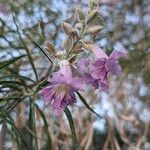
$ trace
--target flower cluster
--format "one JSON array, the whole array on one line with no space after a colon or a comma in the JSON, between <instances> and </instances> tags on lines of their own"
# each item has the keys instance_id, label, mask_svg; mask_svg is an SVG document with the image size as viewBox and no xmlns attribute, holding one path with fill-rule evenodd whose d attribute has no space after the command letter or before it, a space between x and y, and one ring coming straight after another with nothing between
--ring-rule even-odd
<instances>
[{"instance_id":1,"label":"flower cluster","mask_svg":"<svg viewBox=\"0 0 150 150\"><path fill-rule=\"evenodd\" d=\"M101 19L98 11L95 7L94 3L92 3L87 17L81 9L78 9L78 21L75 25L74 29L70 24L66 23L62 23L62 28L68 36L65 41L63 45L63 50L58 52L55 48L51 43L46 43L46 48L50 55L53 60L53 67L55 66L54 70L58 70L53 73L51 78L48 79L49 85L43 89L39 92L45 101L46 104L51 104L57 114L61 114L61 112L69 105L73 105L76 101L76 97L75 93L81 91L79 90L85 91L87 85L93 86L95 89L99 89L108 94L109 89L108 74L110 73L119 76L121 72L121 68L119 64L119 59L122 57L127 55L127 52L123 50L118 51L114 51L108 56L99 46L92 42L88 41L84 37L88 35L92 37L99 33L103 28L100 23ZM88 58L81 57L88 52Z\"/></svg>"},{"instance_id":2,"label":"flower cluster","mask_svg":"<svg viewBox=\"0 0 150 150\"><path fill-rule=\"evenodd\" d=\"M61 66L60 70L54 73L52 78L48 78L50 79L48 80L51 84L51 85L42 89L39 93L44 99L46 104L47 104L51 103L53 107L57 114L60 114L67 106L72 104L76 102L76 98L75 93L76 92L79 90L80 90L84 91L85 89L86 84L85 83L82 79L82 78L72 76L72 72L71 67L66 61L63 61L63 65ZM65 62L65 65L64 63Z\"/></svg>"},{"instance_id":3,"label":"flower cluster","mask_svg":"<svg viewBox=\"0 0 150 150\"><path fill-rule=\"evenodd\" d=\"M109 87L108 78L108 74L111 73L117 76L121 74L121 68L118 61L121 57L126 55L128 53L125 51L113 51L110 56L107 56L103 50L97 45L93 43L89 43L91 44L86 44L85 47L87 47L89 51L91 51L94 56L95 57L91 60L87 58L83 58L78 60L74 63L74 65L70 64L67 60L61 60L59 63L59 68L60 68L57 72L53 73L52 77L48 79L50 85L44 88L39 92L40 94L44 99L46 104L52 104L53 107L57 114L59 114L69 105L76 103L76 99L75 92L77 92L80 90L84 91L87 85L91 85L92 86L96 88L94 89L100 89L105 92L108 93ZM73 73L77 75L73 77Z\"/></svg>"},{"instance_id":4,"label":"flower cluster","mask_svg":"<svg viewBox=\"0 0 150 150\"><path fill-rule=\"evenodd\" d=\"M85 48L89 49L94 55L95 59L93 61L89 61L87 58L79 61L77 66L78 66L81 73L87 84L89 84L93 85L96 89L99 88L103 91L107 93L108 93L109 86L108 81L108 74L109 72L117 76L119 76L121 72L121 68L119 64L119 59L122 57L127 55L127 52L123 50L117 51L113 51L108 57L107 55L98 45L91 43L87 43L89 44L84 44Z\"/></svg>"}]
</instances>

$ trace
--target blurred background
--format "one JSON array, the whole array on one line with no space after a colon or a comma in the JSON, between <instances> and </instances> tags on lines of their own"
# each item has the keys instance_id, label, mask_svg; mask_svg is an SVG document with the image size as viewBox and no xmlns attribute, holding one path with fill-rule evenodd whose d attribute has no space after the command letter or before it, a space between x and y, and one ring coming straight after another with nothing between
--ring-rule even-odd
<instances>
[{"instance_id":1,"label":"blurred background","mask_svg":"<svg viewBox=\"0 0 150 150\"><path fill-rule=\"evenodd\" d=\"M18 150L22 149L45 150L49 150L52 143L54 150L67 150L74 149L71 132L65 115L58 117L49 108L44 106L42 99L33 91L39 83L44 85L43 80L50 75L51 68L51 64L44 54L41 49L47 40L54 44L58 51L62 49L62 45L66 36L61 29L60 24L64 21L74 25L77 19L76 12L76 8L81 8L86 14L88 9L88 2L85 0L12 0L0 0L0 123L0 150ZM94 92L91 88L84 97L93 109L103 117L99 118L89 111L83 104L79 102L70 108L73 118L77 136L81 149L86 150L150 150L150 58L150 1L146 0L99 0L99 9L101 16L99 22L103 25L103 29L95 38L95 42L105 49L108 54L115 49L126 49L129 53L128 58L121 59L120 63L122 67L122 72L121 76L117 78L112 76L109 78L110 86L110 90L109 95L99 91ZM37 108L34 107L33 103L37 103ZM47 51L44 52L49 55Z\"/></svg>"}]
</instances>

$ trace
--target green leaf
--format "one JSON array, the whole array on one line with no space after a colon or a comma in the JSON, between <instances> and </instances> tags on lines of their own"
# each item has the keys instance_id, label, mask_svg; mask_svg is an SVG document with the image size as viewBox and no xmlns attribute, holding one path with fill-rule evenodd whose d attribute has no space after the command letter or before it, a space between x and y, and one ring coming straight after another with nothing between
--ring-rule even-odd
<instances>
[{"instance_id":1,"label":"green leaf","mask_svg":"<svg viewBox=\"0 0 150 150\"><path fill-rule=\"evenodd\" d=\"M16 21L15 15L12 13L14 23L17 29L16 32L17 32L22 43L27 54L27 56L28 58L34 73L37 81L38 81L38 76L34 62L34 60L33 59L30 51L23 39L19 30L19 28ZM12 6L11 3L10 5ZM12 11L13 13L13 10Z\"/></svg>"},{"instance_id":2,"label":"green leaf","mask_svg":"<svg viewBox=\"0 0 150 150\"><path fill-rule=\"evenodd\" d=\"M82 95L78 92L76 92L78 95L80 99L83 103L89 110L100 118L102 118L102 116L101 116L92 109L86 101Z\"/></svg>"},{"instance_id":3,"label":"green leaf","mask_svg":"<svg viewBox=\"0 0 150 150\"><path fill-rule=\"evenodd\" d=\"M4 68L10 66L8 65L12 64L18 60L26 56L27 55L23 55L18 57L17 57L10 60L4 62L0 62L0 70Z\"/></svg>"},{"instance_id":4,"label":"green leaf","mask_svg":"<svg viewBox=\"0 0 150 150\"><path fill-rule=\"evenodd\" d=\"M43 120L44 124L44 129L47 136L48 141L47 142L48 150L52 150L52 144L51 137L48 127L49 129L49 126L45 116L43 112L36 103L34 104L36 108L40 114Z\"/></svg>"},{"instance_id":5,"label":"green leaf","mask_svg":"<svg viewBox=\"0 0 150 150\"><path fill-rule=\"evenodd\" d=\"M47 78L46 78L37 84L37 91L41 90L41 89L49 84L49 81L48 83Z\"/></svg>"},{"instance_id":6,"label":"green leaf","mask_svg":"<svg viewBox=\"0 0 150 150\"><path fill-rule=\"evenodd\" d=\"M64 111L66 115L69 122L70 128L72 133L73 141L73 147L77 149L79 149L79 145L76 134L74 123L70 110L66 107Z\"/></svg>"},{"instance_id":7,"label":"green leaf","mask_svg":"<svg viewBox=\"0 0 150 150\"><path fill-rule=\"evenodd\" d=\"M53 62L48 56L42 48L33 40L30 36L26 34L26 35L36 47L38 47L49 61L53 64Z\"/></svg>"},{"instance_id":8,"label":"green leaf","mask_svg":"<svg viewBox=\"0 0 150 150\"><path fill-rule=\"evenodd\" d=\"M0 80L2 79L6 79L4 80L9 79L13 80L11 79L17 79L26 81L30 81L35 83L35 81L30 78L28 78L28 77L17 74L12 74L10 75L2 76L1 75Z\"/></svg>"},{"instance_id":9,"label":"green leaf","mask_svg":"<svg viewBox=\"0 0 150 150\"><path fill-rule=\"evenodd\" d=\"M23 97L19 97L19 98L14 100L7 108L8 113L9 112L13 110L15 108L16 108L17 105L27 97L28 96L21 96Z\"/></svg>"},{"instance_id":10,"label":"green leaf","mask_svg":"<svg viewBox=\"0 0 150 150\"><path fill-rule=\"evenodd\" d=\"M21 145L19 141L17 140L21 139L22 142L27 150L30 150L23 136L15 125L14 121L13 120L7 112L7 111L4 110L3 107L0 107L0 117L1 119L0 124L4 122L8 123L12 128L15 132L17 139L16 140L18 141L16 141L19 147L19 149L24 149L19 145Z\"/></svg>"},{"instance_id":11,"label":"green leaf","mask_svg":"<svg viewBox=\"0 0 150 150\"><path fill-rule=\"evenodd\" d=\"M0 81L0 87L1 85L0 89L5 88L11 88L19 90L22 88L19 86L25 86L27 85L22 82L12 81Z\"/></svg>"}]
</instances>

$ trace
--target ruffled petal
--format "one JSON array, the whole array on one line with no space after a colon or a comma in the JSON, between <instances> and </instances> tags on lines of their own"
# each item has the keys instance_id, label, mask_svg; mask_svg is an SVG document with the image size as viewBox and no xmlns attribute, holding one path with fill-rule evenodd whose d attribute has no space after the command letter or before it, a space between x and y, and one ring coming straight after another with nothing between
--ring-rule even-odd
<instances>
[{"instance_id":1,"label":"ruffled petal","mask_svg":"<svg viewBox=\"0 0 150 150\"><path fill-rule=\"evenodd\" d=\"M108 68L109 72L110 72L115 75L118 76L121 74L121 66L120 66L118 61L113 60L109 59L106 63L106 67Z\"/></svg>"},{"instance_id":2,"label":"ruffled petal","mask_svg":"<svg viewBox=\"0 0 150 150\"><path fill-rule=\"evenodd\" d=\"M101 59L103 60L97 60L92 63L91 62L90 68L91 76L94 78L99 79L103 78L103 75L104 77L107 71L107 68L105 67L106 59Z\"/></svg>"},{"instance_id":3,"label":"ruffled petal","mask_svg":"<svg viewBox=\"0 0 150 150\"><path fill-rule=\"evenodd\" d=\"M109 59L113 60L111 59L115 60L119 60L121 57L124 57L128 55L128 52L124 50L121 51L120 49L120 51L116 50L114 50L111 54L109 58Z\"/></svg>"},{"instance_id":4,"label":"ruffled petal","mask_svg":"<svg viewBox=\"0 0 150 150\"><path fill-rule=\"evenodd\" d=\"M89 60L85 58L83 58L79 60L76 65L77 66L77 70L82 74L87 73L88 72Z\"/></svg>"},{"instance_id":5,"label":"ruffled petal","mask_svg":"<svg viewBox=\"0 0 150 150\"><path fill-rule=\"evenodd\" d=\"M99 86L103 92L108 93L109 91L109 84L107 78L104 80L99 80Z\"/></svg>"},{"instance_id":6,"label":"ruffled petal","mask_svg":"<svg viewBox=\"0 0 150 150\"><path fill-rule=\"evenodd\" d=\"M75 91L78 90L85 90L86 86L86 83L84 79L78 77L74 77L74 79L73 77L70 83L73 88Z\"/></svg>"},{"instance_id":7,"label":"ruffled petal","mask_svg":"<svg viewBox=\"0 0 150 150\"><path fill-rule=\"evenodd\" d=\"M55 98L54 98L52 106L56 109L58 109L58 111L61 107L61 103L65 95L65 94L64 90L63 92L55 92Z\"/></svg>"},{"instance_id":8,"label":"ruffled petal","mask_svg":"<svg viewBox=\"0 0 150 150\"><path fill-rule=\"evenodd\" d=\"M47 87L43 88L40 92L39 90L39 94L44 100L46 105L50 104L52 102L54 95L54 91L52 87L50 86L51 87Z\"/></svg>"},{"instance_id":9,"label":"ruffled petal","mask_svg":"<svg viewBox=\"0 0 150 150\"><path fill-rule=\"evenodd\" d=\"M76 103L76 98L74 92L69 92L71 93L67 94L61 103L61 108L65 108L69 105L73 105L71 104Z\"/></svg>"},{"instance_id":10,"label":"ruffled petal","mask_svg":"<svg viewBox=\"0 0 150 150\"><path fill-rule=\"evenodd\" d=\"M96 44L92 44L91 49L94 54L98 59L102 58L106 58L107 60L108 57L106 53L97 45Z\"/></svg>"},{"instance_id":11,"label":"ruffled petal","mask_svg":"<svg viewBox=\"0 0 150 150\"><path fill-rule=\"evenodd\" d=\"M89 84L95 88L96 89L100 88L99 87L98 81L100 80L98 80L93 78L93 80L88 82L90 83Z\"/></svg>"},{"instance_id":12,"label":"ruffled petal","mask_svg":"<svg viewBox=\"0 0 150 150\"><path fill-rule=\"evenodd\" d=\"M67 82L67 80L65 76L58 71L59 72L55 72L52 77L48 79L49 82L55 85L56 84L63 83Z\"/></svg>"},{"instance_id":13,"label":"ruffled petal","mask_svg":"<svg viewBox=\"0 0 150 150\"><path fill-rule=\"evenodd\" d=\"M72 71L70 65L69 64L67 65L63 65L60 69L60 73L64 75L68 81L69 80L72 78Z\"/></svg>"}]
</instances>

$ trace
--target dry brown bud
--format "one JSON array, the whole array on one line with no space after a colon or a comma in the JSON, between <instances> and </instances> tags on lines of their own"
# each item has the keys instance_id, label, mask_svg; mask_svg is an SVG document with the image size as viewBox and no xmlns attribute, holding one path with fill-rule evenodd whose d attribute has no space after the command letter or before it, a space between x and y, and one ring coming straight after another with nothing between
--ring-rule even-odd
<instances>
[{"instance_id":1,"label":"dry brown bud","mask_svg":"<svg viewBox=\"0 0 150 150\"><path fill-rule=\"evenodd\" d=\"M82 44L80 43L74 47L74 49L73 53L76 54L77 54L83 51L82 48Z\"/></svg>"},{"instance_id":2,"label":"dry brown bud","mask_svg":"<svg viewBox=\"0 0 150 150\"><path fill-rule=\"evenodd\" d=\"M70 65L71 64L75 62L78 55L73 55L69 60Z\"/></svg>"},{"instance_id":3,"label":"dry brown bud","mask_svg":"<svg viewBox=\"0 0 150 150\"><path fill-rule=\"evenodd\" d=\"M92 47L94 43L92 42L83 42L82 45L83 48L88 50L91 51L92 51Z\"/></svg>"},{"instance_id":4,"label":"dry brown bud","mask_svg":"<svg viewBox=\"0 0 150 150\"><path fill-rule=\"evenodd\" d=\"M46 42L45 44L45 48L51 56L56 57L56 54L55 51L56 53L54 45L49 42Z\"/></svg>"},{"instance_id":5,"label":"dry brown bud","mask_svg":"<svg viewBox=\"0 0 150 150\"><path fill-rule=\"evenodd\" d=\"M71 48L72 44L72 39L73 38L69 37L65 40L64 45L64 47L67 51Z\"/></svg>"},{"instance_id":6,"label":"dry brown bud","mask_svg":"<svg viewBox=\"0 0 150 150\"><path fill-rule=\"evenodd\" d=\"M90 34L95 35L96 34L104 28L101 26L95 26L93 27L88 27L86 30L86 34Z\"/></svg>"},{"instance_id":7,"label":"dry brown bud","mask_svg":"<svg viewBox=\"0 0 150 150\"><path fill-rule=\"evenodd\" d=\"M72 26L69 24L65 22L64 22L61 24L62 28L67 35L69 35L69 36L74 38L76 34L76 33Z\"/></svg>"}]
</instances>

